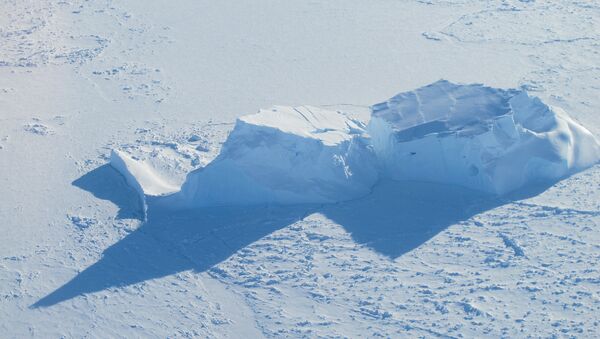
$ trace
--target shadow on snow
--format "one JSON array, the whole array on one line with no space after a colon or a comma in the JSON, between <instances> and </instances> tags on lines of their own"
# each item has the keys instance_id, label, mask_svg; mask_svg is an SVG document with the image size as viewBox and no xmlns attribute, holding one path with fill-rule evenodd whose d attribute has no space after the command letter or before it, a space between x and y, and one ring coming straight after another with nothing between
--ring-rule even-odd
<instances>
[{"instance_id":1,"label":"shadow on snow","mask_svg":"<svg viewBox=\"0 0 600 339\"><path fill-rule=\"evenodd\" d=\"M273 232L296 222L313 213L320 213L344 227L351 235L354 241L388 257L392 260L416 248L449 226L512 200L502 200L456 186L428 183L381 181L370 195L356 200L334 204L320 205L232 207L207 208L183 211L167 211L156 206L156 199L148 201L148 221L121 240L105 250L101 259L86 269L64 285L35 303L32 307L47 307L83 294L91 293L114 287L121 287L191 269L197 272L203 272L225 260L241 249ZM74 185L90 192L98 198L113 201L120 209L119 218L133 217L140 218L141 210L137 194L127 186L121 175L107 164L90 172L73 182ZM547 187L541 187L511 198L516 199L537 194Z\"/></svg>"}]
</instances>

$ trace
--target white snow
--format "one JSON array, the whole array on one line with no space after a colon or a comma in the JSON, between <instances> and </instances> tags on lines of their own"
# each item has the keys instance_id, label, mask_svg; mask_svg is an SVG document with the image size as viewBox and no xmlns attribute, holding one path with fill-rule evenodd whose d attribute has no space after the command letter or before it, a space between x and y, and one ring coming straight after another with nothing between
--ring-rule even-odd
<instances>
[{"instance_id":1,"label":"white snow","mask_svg":"<svg viewBox=\"0 0 600 339\"><path fill-rule=\"evenodd\" d=\"M217 158L207 166L191 172L182 186L181 192L165 200L163 204L180 207L196 207L218 205L329 203L356 198L367 194L377 179L376 163L366 141L362 136L365 126L339 112L306 106L294 107L276 106L269 110L262 110L257 114L240 117Z\"/></svg>"},{"instance_id":2,"label":"white snow","mask_svg":"<svg viewBox=\"0 0 600 339\"><path fill-rule=\"evenodd\" d=\"M600 145L595 137L586 129L574 121L560 108L548 106L536 97L532 97L522 90L504 90L478 85L460 85L445 81L440 81L416 90L399 94L387 101L373 106L373 115L368 128L373 140L373 145L384 169L384 176L399 180L414 180L454 184L496 194L504 194L530 184L549 183L591 166L600 161Z\"/></svg>"}]
</instances>

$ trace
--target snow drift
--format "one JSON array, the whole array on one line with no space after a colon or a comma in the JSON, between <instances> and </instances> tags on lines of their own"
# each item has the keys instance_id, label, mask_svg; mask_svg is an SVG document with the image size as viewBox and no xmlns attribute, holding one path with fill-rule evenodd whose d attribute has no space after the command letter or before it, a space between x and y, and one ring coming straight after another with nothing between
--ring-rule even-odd
<instances>
[{"instance_id":1,"label":"snow drift","mask_svg":"<svg viewBox=\"0 0 600 339\"><path fill-rule=\"evenodd\" d=\"M379 178L407 181L423 181L457 185L498 195L510 192L531 183L551 182L595 164L600 159L600 146L592 134L574 121L561 109L549 106L521 90L505 90L477 85L458 85L443 80L413 91L399 94L387 101L373 106L368 127L341 112L306 106L296 107L279 106L239 118L217 158L205 167L190 172L180 191L162 198L161 202L172 208L185 208L220 205L329 203L353 199L368 194ZM147 168L115 151L111 162L141 195L160 195L174 191Z\"/></svg>"},{"instance_id":2,"label":"snow drift","mask_svg":"<svg viewBox=\"0 0 600 339\"><path fill-rule=\"evenodd\" d=\"M553 181L595 164L600 156L600 149L598 142L590 132L570 118L562 109L549 106L521 90L505 90L477 85L458 85L443 80L413 91L399 94L388 101L372 106L372 116L368 129L372 137L373 147L381 164L383 176L398 180L414 180L454 184L495 194L505 194L529 183Z\"/></svg>"}]
</instances>

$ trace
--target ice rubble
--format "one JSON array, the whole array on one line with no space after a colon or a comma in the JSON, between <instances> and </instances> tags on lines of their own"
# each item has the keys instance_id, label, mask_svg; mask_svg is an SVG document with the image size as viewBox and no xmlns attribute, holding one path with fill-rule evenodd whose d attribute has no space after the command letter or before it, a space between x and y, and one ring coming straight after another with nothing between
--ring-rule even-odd
<instances>
[{"instance_id":1,"label":"ice rubble","mask_svg":"<svg viewBox=\"0 0 600 339\"><path fill-rule=\"evenodd\" d=\"M592 165L600 159L600 145L590 132L570 118L562 109L544 104L539 98L529 96L524 90L501 90L477 84L461 85L442 80L414 91L399 94L387 101L373 106L371 119L368 129L372 137L372 145L382 166L382 175L397 180L414 180L454 184L495 194L505 194L529 183L554 181Z\"/></svg>"},{"instance_id":2,"label":"ice rubble","mask_svg":"<svg viewBox=\"0 0 600 339\"><path fill-rule=\"evenodd\" d=\"M193 171L189 174L180 191L166 196L162 201L167 206L178 208L224 205L328 203L353 199L367 194L379 178L425 181L456 185L500 195L534 182L551 182L595 164L600 159L600 146L592 134L574 121L561 109L549 106L521 90L505 90L477 85L458 85L443 80L430 85L398 95L385 102L373 106L371 120L367 127L341 112L306 106L296 107L279 106L239 118L217 158L205 167ZM111 162L142 195L160 195L174 191L144 166L135 165L135 161L115 151Z\"/></svg>"}]
</instances>

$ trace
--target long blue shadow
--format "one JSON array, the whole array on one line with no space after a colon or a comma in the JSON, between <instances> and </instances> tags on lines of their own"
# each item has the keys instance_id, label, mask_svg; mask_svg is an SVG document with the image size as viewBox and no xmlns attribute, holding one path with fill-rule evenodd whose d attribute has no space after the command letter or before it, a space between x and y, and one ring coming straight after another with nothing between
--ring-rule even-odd
<instances>
[{"instance_id":1,"label":"long blue shadow","mask_svg":"<svg viewBox=\"0 0 600 339\"><path fill-rule=\"evenodd\" d=\"M416 248L449 226L507 202L456 186L427 183L386 181L378 184L370 195L357 200L329 205L313 206L222 207L173 212L157 207L156 201L150 200L148 208L148 221L123 239L105 250L101 259L58 289L36 302L32 307L47 307L78 296L110 288L126 286L192 269L200 273L225 260L241 249L269 234L293 223L312 213L321 213L345 228L356 242L393 259ZM131 215L130 210L137 200L136 193L121 189L124 181L117 172L103 166L74 181L75 185L89 191L99 198L111 200L121 207L124 215ZM533 196L546 188L541 187L525 194ZM134 215L141 216L140 207Z\"/></svg>"},{"instance_id":2,"label":"long blue shadow","mask_svg":"<svg viewBox=\"0 0 600 339\"><path fill-rule=\"evenodd\" d=\"M238 208L230 207L203 209L174 213L154 208L150 205L147 222L121 240L105 250L101 259L86 269L60 288L35 303L32 307L42 307L49 306L80 295L103 290L108 288L125 286L191 269L200 272L205 271L226 259L240 249L265 236L302 218L306 213L308 207L304 206L288 207Z\"/></svg>"}]
</instances>

